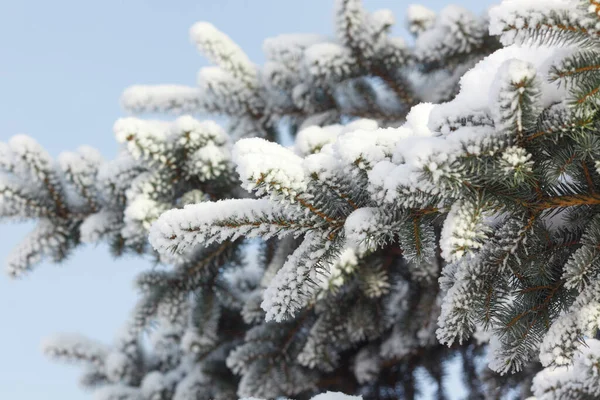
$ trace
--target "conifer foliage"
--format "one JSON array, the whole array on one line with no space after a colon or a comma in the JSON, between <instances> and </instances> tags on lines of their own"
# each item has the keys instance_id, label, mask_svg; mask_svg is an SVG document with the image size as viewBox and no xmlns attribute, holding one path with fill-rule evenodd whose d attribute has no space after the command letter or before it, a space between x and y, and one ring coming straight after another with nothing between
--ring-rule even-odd
<instances>
[{"instance_id":1,"label":"conifer foliage","mask_svg":"<svg viewBox=\"0 0 600 400\"><path fill-rule=\"evenodd\" d=\"M37 226L8 259L8 272L20 277L44 257L60 262L80 244L107 240L116 255L132 252L153 257L161 266L140 274L136 282L141 298L112 347L79 336L59 335L45 342L48 355L86 365L81 384L94 389L97 400L230 399L240 397L319 399L352 398L326 391L337 391L370 399L415 398L424 390L423 379L435 381L435 398L446 399L449 365L461 372L469 398L591 399L600 397L600 184L600 143L598 136L600 94L600 2L593 0L505 0L481 19L454 5L437 14L421 6L410 6L406 23L415 45L389 35L395 19L387 9L368 13L359 0L335 0L335 36L300 34L278 36L264 41L266 64L257 67L232 40L209 23L199 22L189 30L193 43L215 66L200 69L197 88L171 85L129 87L122 97L123 106L135 115L161 112L182 115L169 122L129 117L115 122L114 131L123 151L112 161L104 161L93 149L83 148L54 160L32 139L21 135L0 146L0 214L8 218L37 220ZM206 113L227 116L228 127L193 118ZM295 139L291 146L276 143L290 133Z\"/></svg>"}]
</instances>

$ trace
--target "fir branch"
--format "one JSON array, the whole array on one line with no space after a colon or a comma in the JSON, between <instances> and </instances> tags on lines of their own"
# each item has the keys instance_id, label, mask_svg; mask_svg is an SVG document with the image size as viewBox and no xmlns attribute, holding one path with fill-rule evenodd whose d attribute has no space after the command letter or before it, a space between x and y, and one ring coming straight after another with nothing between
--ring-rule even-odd
<instances>
[{"instance_id":1,"label":"fir branch","mask_svg":"<svg viewBox=\"0 0 600 400\"><path fill-rule=\"evenodd\" d=\"M579 206L595 206L600 205L600 195L593 193L588 194L577 194L544 198L535 203L525 203L526 207L534 211L539 211L560 208Z\"/></svg>"}]
</instances>

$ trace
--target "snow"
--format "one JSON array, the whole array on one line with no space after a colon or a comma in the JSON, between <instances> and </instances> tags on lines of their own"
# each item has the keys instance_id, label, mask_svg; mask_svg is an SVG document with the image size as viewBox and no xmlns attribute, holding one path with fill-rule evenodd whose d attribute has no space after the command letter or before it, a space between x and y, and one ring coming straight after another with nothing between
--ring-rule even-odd
<instances>
[{"instance_id":1,"label":"snow","mask_svg":"<svg viewBox=\"0 0 600 400\"><path fill-rule=\"evenodd\" d=\"M358 248L365 245L363 244L368 241L370 237L378 232L378 209L376 208L363 207L352 212L346 219L344 227L347 241L350 246Z\"/></svg>"},{"instance_id":2,"label":"snow","mask_svg":"<svg viewBox=\"0 0 600 400\"><path fill-rule=\"evenodd\" d=\"M96 243L105 237L105 235L114 231L114 229L120 225L121 217L118 213L105 209L93 214L92 214L85 218L80 227L80 238L82 242L87 244Z\"/></svg>"},{"instance_id":3,"label":"snow","mask_svg":"<svg viewBox=\"0 0 600 400\"><path fill-rule=\"evenodd\" d=\"M409 26L409 30L414 34L428 29L432 27L435 21L436 16L435 12L421 5L416 4L412 4L408 6L406 13L407 19Z\"/></svg>"},{"instance_id":4,"label":"snow","mask_svg":"<svg viewBox=\"0 0 600 400\"><path fill-rule=\"evenodd\" d=\"M13 154L8 144L0 141L0 170L7 172L11 172L14 167L15 160L13 158Z\"/></svg>"},{"instance_id":5,"label":"snow","mask_svg":"<svg viewBox=\"0 0 600 400\"><path fill-rule=\"evenodd\" d=\"M590 337L595 335L597 329L600 325L600 304L598 295L599 283L595 281L582 290L571 307L564 313L554 320L548 331L544 337L540 347L540 360L544 366L559 365L557 366L570 365L573 361L573 359L581 349L581 344L580 339L584 336Z\"/></svg>"},{"instance_id":6,"label":"snow","mask_svg":"<svg viewBox=\"0 0 600 400\"><path fill-rule=\"evenodd\" d=\"M119 118L113 125L113 129L116 138L119 143L125 143L134 140L142 140L146 138L152 138L158 140L165 140L167 135L168 122L152 120L147 120L131 117ZM151 148L150 147L149 151L157 151Z\"/></svg>"},{"instance_id":7,"label":"snow","mask_svg":"<svg viewBox=\"0 0 600 400\"><path fill-rule=\"evenodd\" d=\"M45 161L50 162L50 157L46 151L41 147L37 141L29 136L22 134L18 134L13 136L12 136L8 143L11 150L15 155L29 158L34 157L38 157L45 160Z\"/></svg>"},{"instance_id":8,"label":"snow","mask_svg":"<svg viewBox=\"0 0 600 400\"><path fill-rule=\"evenodd\" d=\"M132 369L131 360L127 356L127 355L121 352L112 350L106 357L105 362L105 369L107 377L113 382L127 382L131 377Z\"/></svg>"},{"instance_id":9,"label":"snow","mask_svg":"<svg viewBox=\"0 0 600 400\"><path fill-rule=\"evenodd\" d=\"M184 334L181 340L181 346L184 351L189 352L195 354L200 354L205 351L214 347L217 342L217 338L210 337L205 335L200 335L197 331L188 329Z\"/></svg>"},{"instance_id":10,"label":"snow","mask_svg":"<svg viewBox=\"0 0 600 400\"><path fill-rule=\"evenodd\" d=\"M108 350L106 346L96 341L88 339L87 337L77 334L58 334L45 339L42 344L42 351L48 356L54 358L63 358L73 362L81 361L89 363L98 368L103 368L105 361L108 354Z\"/></svg>"},{"instance_id":11,"label":"snow","mask_svg":"<svg viewBox=\"0 0 600 400\"><path fill-rule=\"evenodd\" d=\"M320 43L312 46L307 49L304 54L304 65L307 71L313 79L319 80L321 82L338 82L351 76L356 65L356 61L352 57L350 50L347 48L335 43Z\"/></svg>"},{"instance_id":12,"label":"snow","mask_svg":"<svg viewBox=\"0 0 600 400\"><path fill-rule=\"evenodd\" d=\"M268 238L303 229L290 224L284 231L283 226L276 221L290 219L289 214L284 217L280 208L267 200L261 199L232 199L213 202L207 202L186 206L182 209L173 209L162 214L150 229L149 241L157 251L167 253L173 250L180 253L199 244L207 245L215 241L233 240L241 236Z\"/></svg>"},{"instance_id":13,"label":"snow","mask_svg":"<svg viewBox=\"0 0 600 400\"><path fill-rule=\"evenodd\" d=\"M192 399L200 395L204 395L209 390L210 384L210 378L202 372L201 368L197 367L190 371L190 373L184 378L181 381L177 386L172 400L185 400Z\"/></svg>"},{"instance_id":14,"label":"snow","mask_svg":"<svg viewBox=\"0 0 600 400\"><path fill-rule=\"evenodd\" d=\"M434 107L429 125L433 129L440 125L440 121L457 114L459 110L463 112L467 110L472 113L482 110L488 113L495 100L490 105L492 88L496 83L495 77L502 65L508 60L514 59L528 63L534 67L541 81L542 90L541 107L546 107L564 98L565 92L564 87L560 87L554 83L547 82L548 70L553 63L569 54L570 50L566 49L559 51L552 47L522 47L513 45L498 50L478 63L460 79L460 93L450 102Z\"/></svg>"},{"instance_id":15,"label":"snow","mask_svg":"<svg viewBox=\"0 0 600 400\"><path fill-rule=\"evenodd\" d=\"M153 371L146 375L143 380L140 388L144 398L154 400L162 400L164 397L163 392L167 390L168 386L168 382L166 380L165 375L157 371Z\"/></svg>"},{"instance_id":16,"label":"snow","mask_svg":"<svg viewBox=\"0 0 600 400\"><path fill-rule=\"evenodd\" d=\"M257 79L257 71L256 67L248 58L238 45L233 42L228 36L221 32L208 22L199 22L190 27L190 37L200 51L213 62L228 72L234 77L243 81L249 84L255 84Z\"/></svg>"},{"instance_id":17,"label":"snow","mask_svg":"<svg viewBox=\"0 0 600 400\"><path fill-rule=\"evenodd\" d=\"M89 147L82 147L76 152L64 152L60 154L57 161L66 178L71 182L80 193L92 191L87 196L93 196L96 175L99 167L103 162L102 157L98 151Z\"/></svg>"},{"instance_id":18,"label":"snow","mask_svg":"<svg viewBox=\"0 0 600 400\"><path fill-rule=\"evenodd\" d=\"M272 320L279 322L294 315L296 311L304 307L318 291L318 284L322 279L317 270L322 259L330 244L322 234L312 231L306 234L302 243L288 258L283 266L271 281L264 293L264 297L261 307L266 313L266 321Z\"/></svg>"},{"instance_id":19,"label":"snow","mask_svg":"<svg viewBox=\"0 0 600 400\"><path fill-rule=\"evenodd\" d=\"M122 152L114 159L100 166L97 177L98 182L97 186L104 192L105 200L112 201L117 200L130 184L133 179L139 174L141 169L138 163L126 152Z\"/></svg>"},{"instance_id":20,"label":"snow","mask_svg":"<svg viewBox=\"0 0 600 400\"><path fill-rule=\"evenodd\" d=\"M185 148L190 151L206 145L224 146L229 143L229 137L222 127L215 122L210 120L200 121L187 115L177 118L171 125L170 130L172 135L178 138L178 145Z\"/></svg>"},{"instance_id":21,"label":"snow","mask_svg":"<svg viewBox=\"0 0 600 400\"><path fill-rule=\"evenodd\" d=\"M367 131L360 129L345 133L339 136L337 141L333 144L333 148L337 157L339 157L340 161L348 166L355 165L360 169L370 169L378 162L390 157L397 140L397 129L393 128L379 128L381 129Z\"/></svg>"},{"instance_id":22,"label":"snow","mask_svg":"<svg viewBox=\"0 0 600 400\"><path fill-rule=\"evenodd\" d=\"M47 219L40 219L37 224L34 230L29 233L21 242L18 246L13 249L7 259L6 272L13 277L19 277L23 275L27 272L45 256L49 256L53 257L58 261L62 260L60 254L67 242L68 232L64 226L58 225Z\"/></svg>"},{"instance_id":23,"label":"snow","mask_svg":"<svg viewBox=\"0 0 600 400\"><path fill-rule=\"evenodd\" d=\"M446 7L442 10L430 29L423 32L417 38L415 46L415 52L418 59L425 61L434 61L452 54L456 54L467 53L479 47L483 44L483 38L486 32L484 24L471 13L467 10L459 6L451 5Z\"/></svg>"},{"instance_id":24,"label":"snow","mask_svg":"<svg viewBox=\"0 0 600 400\"><path fill-rule=\"evenodd\" d=\"M564 13L575 20L578 19L578 10L580 2L576 0L503 0L501 4L493 7L489 10L490 22L490 34L499 36L504 45L508 45L515 42L516 31L505 31L506 26L514 26L518 28L523 28L526 23L530 26L534 26L552 18L552 14L560 13Z\"/></svg>"},{"instance_id":25,"label":"snow","mask_svg":"<svg viewBox=\"0 0 600 400\"><path fill-rule=\"evenodd\" d=\"M124 214L124 221L126 226L134 221L140 224L147 231L150 227L153 221L160 216L165 209L163 205L156 201L143 196L138 196L126 207Z\"/></svg>"},{"instance_id":26,"label":"snow","mask_svg":"<svg viewBox=\"0 0 600 400\"><path fill-rule=\"evenodd\" d=\"M518 135L532 126L524 126L525 122L523 113L527 111L531 115L538 115L541 111L539 104L539 98L540 94L539 87L541 82L537 79L537 73L534 65L515 59L506 60L500 67L490 91L490 98L489 103L495 106L491 106L491 115L494 120L496 129L513 133L516 129ZM526 96L531 102L531 110L524 110L521 98Z\"/></svg>"},{"instance_id":27,"label":"snow","mask_svg":"<svg viewBox=\"0 0 600 400\"><path fill-rule=\"evenodd\" d=\"M325 145L333 143L342 130L342 125L332 125L325 127L315 126L310 126L300 130L297 134L294 147L297 154L301 156L306 156L314 153L318 153Z\"/></svg>"},{"instance_id":28,"label":"snow","mask_svg":"<svg viewBox=\"0 0 600 400\"><path fill-rule=\"evenodd\" d=\"M375 59L382 48L388 36L384 34L387 29L387 24L393 23L394 18L389 11L380 10L370 14L364 9L361 1L355 0L336 0L335 4L336 24L336 32L338 40L345 48L359 50L362 59L368 62Z\"/></svg>"},{"instance_id":29,"label":"snow","mask_svg":"<svg viewBox=\"0 0 600 400\"><path fill-rule=\"evenodd\" d=\"M323 128L314 126L303 129L297 137L295 148L297 153L308 155L303 159L307 177L316 174L318 180L325 182L339 179L338 174L350 168L355 168L354 161L361 157L361 146L380 146L385 145L385 138L390 136L388 132L379 133L376 122L368 119L359 119L345 126L331 125ZM375 158L385 156L377 147L370 151L376 153ZM365 168L367 163L361 163L358 168ZM306 154L310 152L316 152L316 154ZM348 154L345 159L343 154Z\"/></svg>"},{"instance_id":30,"label":"snow","mask_svg":"<svg viewBox=\"0 0 600 400\"><path fill-rule=\"evenodd\" d=\"M358 265L358 256L354 248L348 247L341 251L339 257L335 259L330 263L329 268L324 274L324 279L320 281L320 286L324 290L323 295L327 291L333 288L341 287L346 281L345 277L353 272Z\"/></svg>"},{"instance_id":31,"label":"snow","mask_svg":"<svg viewBox=\"0 0 600 400\"><path fill-rule=\"evenodd\" d=\"M322 393L311 398L311 400L361 400L363 396L352 396L344 394L340 392L333 392L327 391L329 392Z\"/></svg>"},{"instance_id":32,"label":"snow","mask_svg":"<svg viewBox=\"0 0 600 400\"><path fill-rule=\"evenodd\" d=\"M236 169L242 182L242 187L249 191L256 191L259 196L269 194L273 198L288 198L292 200L296 195L305 191L308 183L304 171L302 158L298 156L291 151L277 144L259 138L241 139L235 144L232 154L233 162L237 165Z\"/></svg>"},{"instance_id":33,"label":"snow","mask_svg":"<svg viewBox=\"0 0 600 400\"><path fill-rule=\"evenodd\" d=\"M522 148L516 146L512 146L505 149L501 156L501 160L504 166L503 167L505 173L510 174L514 174L515 172L530 173L532 172L533 162L531 159L532 155Z\"/></svg>"},{"instance_id":34,"label":"snow","mask_svg":"<svg viewBox=\"0 0 600 400\"><path fill-rule=\"evenodd\" d=\"M331 41L327 37L316 34L283 34L274 37L268 38L263 41L263 51L267 59L281 63L291 70L297 70L305 49L318 43Z\"/></svg>"},{"instance_id":35,"label":"snow","mask_svg":"<svg viewBox=\"0 0 600 400\"><path fill-rule=\"evenodd\" d=\"M341 126L341 133L351 132L356 130L369 131L375 131L378 127L378 123L376 120L364 118L360 118L352 121L346 124ZM324 128L327 129L332 125ZM336 124L332 126L337 126Z\"/></svg>"},{"instance_id":36,"label":"snow","mask_svg":"<svg viewBox=\"0 0 600 400\"><path fill-rule=\"evenodd\" d=\"M94 400L145 400L139 388L129 386L121 384L117 384L115 385L108 385L101 388L94 392Z\"/></svg>"},{"instance_id":37,"label":"snow","mask_svg":"<svg viewBox=\"0 0 600 400\"><path fill-rule=\"evenodd\" d=\"M116 139L119 143L123 143L128 151L134 159L154 163L159 162L164 162L164 156L167 150L168 145L167 140L169 123L164 121L142 120L137 118L129 117L118 119L115 123L113 127Z\"/></svg>"},{"instance_id":38,"label":"snow","mask_svg":"<svg viewBox=\"0 0 600 400\"><path fill-rule=\"evenodd\" d=\"M388 9L380 9L372 12L368 14L369 22L376 27L375 31L382 31L390 27L395 24L395 17L392 10Z\"/></svg>"},{"instance_id":39,"label":"snow","mask_svg":"<svg viewBox=\"0 0 600 400\"><path fill-rule=\"evenodd\" d=\"M469 253L482 247L487 235L488 230L483 223L483 213L480 205L473 204L469 202L459 200L452 205L443 225L439 246L440 246L442 255L447 262L456 262Z\"/></svg>"},{"instance_id":40,"label":"snow","mask_svg":"<svg viewBox=\"0 0 600 400\"><path fill-rule=\"evenodd\" d=\"M600 341L593 339L586 339L582 346L581 352L577 356L571 366L564 366L553 368L547 368L543 370L534 377L532 385L532 390L537 400L550 400L560 398L577 398L583 394L593 398L600 396L600 390L597 383L600 371L598 362L600 361Z\"/></svg>"},{"instance_id":41,"label":"snow","mask_svg":"<svg viewBox=\"0 0 600 400\"><path fill-rule=\"evenodd\" d=\"M449 283L450 288L448 289L441 307L441 311L437 323L438 327L436 334L439 342L451 346L456 341L462 344L464 340L473 334L475 327L473 313L473 304L475 295L473 288L483 283L481 276L481 269L479 261L475 257L469 260L463 258L456 263L450 264L445 269L451 268L455 270L453 282ZM445 277L440 279L448 279L446 275Z\"/></svg>"},{"instance_id":42,"label":"snow","mask_svg":"<svg viewBox=\"0 0 600 400\"><path fill-rule=\"evenodd\" d=\"M35 184L40 185L44 182L46 178L50 178L53 174L53 161L50 156L40 144L32 138L26 135L20 134L11 137L8 144L13 155L14 165L12 171L16 176L26 182L30 185Z\"/></svg>"},{"instance_id":43,"label":"snow","mask_svg":"<svg viewBox=\"0 0 600 400\"><path fill-rule=\"evenodd\" d=\"M213 180L225 174L225 172L229 170L229 162L230 158L228 152L222 148L209 144L202 147L192 154L189 159L187 165L189 169L188 173L193 176L197 176L200 180L205 181Z\"/></svg>"},{"instance_id":44,"label":"snow","mask_svg":"<svg viewBox=\"0 0 600 400\"><path fill-rule=\"evenodd\" d=\"M362 135L358 132L340 135L333 145L336 156L348 163L361 159L359 166L371 164L369 173L370 191L376 199L397 202L400 193L406 196L405 203L417 198L418 193L439 194L444 179L460 179L458 172L449 168L458 155L467 151L472 154L478 154L494 145L493 137L496 133L485 119L496 108L499 80L495 79L500 69L511 82L532 78L534 71L540 76L541 86L540 107L545 107L564 97L564 89L546 81L547 71L552 62L568 53L569 49L558 51L548 48L525 48L511 46L497 51L479 63L461 78L461 91L453 101L439 105L421 104L413 108L407 117L407 123L400 128L388 128L390 134L384 134L382 130L375 131L376 135ZM483 126L460 126L454 131L448 129L448 122L466 114L480 115ZM423 173L431 179L423 179ZM394 151L389 150L394 145Z\"/></svg>"},{"instance_id":45,"label":"snow","mask_svg":"<svg viewBox=\"0 0 600 400\"><path fill-rule=\"evenodd\" d=\"M105 161L100 152L96 149L90 146L84 145L78 148L76 152L78 154L88 163L97 166L101 164Z\"/></svg>"},{"instance_id":46,"label":"snow","mask_svg":"<svg viewBox=\"0 0 600 400\"><path fill-rule=\"evenodd\" d=\"M27 218L48 216L53 213L53 210L37 200L36 199L36 194L37 185L30 185L33 187L27 187L22 185L13 177L6 175L0 173L0 213L5 217L11 217L23 219Z\"/></svg>"},{"instance_id":47,"label":"snow","mask_svg":"<svg viewBox=\"0 0 600 400\"><path fill-rule=\"evenodd\" d=\"M435 105L431 103L420 103L419 105L413 106L409 112L406 117L406 122L405 127L411 129L413 136L422 137L431 136L432 133L428 125L429 117L432 111L435 107Z\"/></svg>"},{"instance_id":48,"label":"snow","mask_svg":"<svg viewBox=\"0 0 600 400\"><path fill-rule=\"evenodd\" d=\"M199 88L180 85L136 85L127 88L121 96L121 104L124 109L133 113L154 113L163 112L179 114L184 113L195 113L200 111L200 98L201 94Z\"/></svg>"},{"instance_id":49,"label":"snow","mask_svg":"<svg viewBox=\"0 0 600 400\"><path fill-rule=\"evenodd\" d=\"M253 102L257 101L254 90L246 84L239 80L226 70L220 67L204 67L199 70L197 77L197 83L200 89L203 108L210 112L221 113L236 115L245 115L248 111L248 106L252 106Z\"/></svg>"}]
</instances>

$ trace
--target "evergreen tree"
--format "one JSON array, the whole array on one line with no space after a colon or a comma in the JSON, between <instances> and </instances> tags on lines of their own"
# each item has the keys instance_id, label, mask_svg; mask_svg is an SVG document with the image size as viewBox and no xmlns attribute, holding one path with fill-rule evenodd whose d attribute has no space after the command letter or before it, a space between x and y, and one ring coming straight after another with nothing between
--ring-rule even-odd
<instances>
[{"instance_id":1,"label":"evergreen tree","mask_svg":"<svg viewBox=\"0 0 600 400\"><path fill-rule=\"evenodd\" d=\"M82 385L96 389L97 399L174 400L288 396L302 400L330 390L371 399L416 398L422 388L419 377L425 374L436 383L436 398L445 400L448 363L457 359L470 398L496 398L581 399L600 398L600 278L600 147L597 110L600 103L600 2L593 0L505 0L481 19L458 7L448 6L438 15L418 5L408 9L408 29L415 38L413 47L388 34L395 20L389 11L366 12L359 0L335 0L335 38L285 34L265 41L266 64L255 66L235 43L207 22L194 25L190 32L193 42L216 66L200 69L197 88L172 85L131 87L123 94L124 107L135 114L166 113L186 114L170 122L133 118L120 119L113 128L123 150L114 161L104 161L93 149L83 148L53 160L34 140L21 135L0 146L0 212L3 217L38 220L38 225L9 258L8 272L20 277L45 256L60 262L80 244L107 240L116 256L132 252L151 257L159 265L136 278L141 297L116 342L110 347L80 336L60 335L46 342L48 355L86 364ZM228 128L189 116L208 113L227 116ZM287 147L277 143L291 134L295 143Z\"/></svg>"}]
</instances>

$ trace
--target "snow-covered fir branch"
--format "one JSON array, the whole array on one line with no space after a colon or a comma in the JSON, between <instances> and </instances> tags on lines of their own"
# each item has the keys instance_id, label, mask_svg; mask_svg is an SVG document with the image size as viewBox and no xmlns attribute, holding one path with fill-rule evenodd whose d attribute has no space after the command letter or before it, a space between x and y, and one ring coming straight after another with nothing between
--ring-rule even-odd
<instances>
[{"instance_id":1,"label":"snow-covered fir branch","mask_svg":"<svg viewBox=\"0 0 600 400\"><path fill-rule=\"evenodd\" d=\"M44 257L61 262L81 244L107 240L115 254L133 253L152 256L161 266L142 273L135 282L141 298L112 347L75 335L60 335L46 343L44 352L53 357L86 364L82 385L96 389L97 399L168 400L295 397L299 399L376 398L417 398L423 373L434 382L438 398L446 398L446 369L451 359L458 360L469 398L528 397L539 399L586 399L599 397L600 259L600 143L597 139L600 84L600 4L595 0L506 0L490 10L489 17L477 17L458 6L448 6L438 14L421 6L409 7L406 24L415 44L390 35L395 18L389 10L368 11L359 0L335 0L333 35L285 34L264 41L265 63L258 66L225 34L209 23L199 22L189 30L193 43L215 65L199 70L197 87L170 85L129 87L121 97L125 108L137 114L162 112L184 114L172 122L125 117L113 125L122 152L108 162L87 146L54 159L31 138L21 135L0 146L0 214L5 218L37 221L37 226L8 259L8 273L20 277ZM228 116L228 127L190 117L204 112ZM295 137L292 147L275 141L285 133Z\"/></svg>"}]
</instances>

